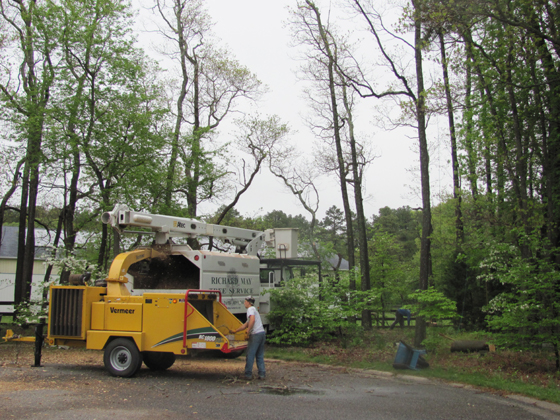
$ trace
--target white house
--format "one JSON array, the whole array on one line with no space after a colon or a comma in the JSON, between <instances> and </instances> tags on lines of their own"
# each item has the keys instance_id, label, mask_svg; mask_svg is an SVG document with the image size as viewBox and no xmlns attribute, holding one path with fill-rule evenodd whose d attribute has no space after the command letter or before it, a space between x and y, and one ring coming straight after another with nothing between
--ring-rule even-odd
<instances>
[{"instance_id":1,"label":"white house","mask_svg":"<svg viewBox=\"0 0 560 420\"><path fill-rule=\"evenodd\" d=\"M0 316L13 314L14 308L15 278L17 260L18 232L19 228L16 226L3 226L0 247ZM45 262L48 250L47 245L53 242L50 233L44 229L35 229L35 236L36 247L35 254L35 259L33 267L33 273L32 298L39 298L40 285L43 281L46 270Z\"/></svg>"}]
</instances>

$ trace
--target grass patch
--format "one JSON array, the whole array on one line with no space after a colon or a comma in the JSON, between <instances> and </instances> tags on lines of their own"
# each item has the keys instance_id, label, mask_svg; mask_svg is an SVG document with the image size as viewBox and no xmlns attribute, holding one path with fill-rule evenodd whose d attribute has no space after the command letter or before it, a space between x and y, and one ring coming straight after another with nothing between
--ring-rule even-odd
<instances>
[{"instance_id":1,"label":"grass patch","mask_svg":"<svg viewBox=\"0 0 560 420\"><path fill-rule=\"evenodd\" d=\"M306 352L305 349L294 347L267 346L266 357L276 359L287 361L295 361L307 363L334 364L333 359L327 356L319 354L314 354L311 352Z\"/></svg>"},{"instance_id":2,"label":"grass patch","mask_svg":"<svg viewBox=\"0 0 560 420\"><path fill-rule=\"evenodd\" d=\"M530 352L521 352L502 349L487 353L462 353L450 351L452 340L484 340L491 343L491 336L482 332L466 333L456 333L450 328L430 328L426 342L428 353L425 358L430 364L429 368L416 371L396 371L392 365L399 341L413 344L414 328L392 330L380 329L362 334L357 340L347 336L344 340L337 339L330 342L316 343L307 347L292 347L268 345L266 357L290 361L316 363L401 373L472 385L493 393L504 394L513 393L560 404L560 372L556 371L553 352L546 350Z\"/></svg>"}]
</instances>

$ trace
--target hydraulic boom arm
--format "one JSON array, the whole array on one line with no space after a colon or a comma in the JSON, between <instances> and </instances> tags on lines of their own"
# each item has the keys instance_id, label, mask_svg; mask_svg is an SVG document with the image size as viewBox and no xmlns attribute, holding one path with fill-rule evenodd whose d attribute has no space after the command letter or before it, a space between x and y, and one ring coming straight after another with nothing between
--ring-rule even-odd
<instances>
[{"instance_id":1,"label":"hydraulic boom arm","mask_svg":"<svg viewBox=\"0 0 560 420\"><path fill-rule=\"evenodd\" d=\"M124 232L124 228L131 226L146 228L150 228L155 235L155 244L166 244L171 237L186 237L209 236L221 239L228 243L235 245L244 246L248 255L255 255L265 240L265 232L251 230L205 223L192 219L138 212L131 210L125 205L117 204L111 212L104 213L102 217L102 222L111 225L120 232Z\"/></svg>"}]
</instances>

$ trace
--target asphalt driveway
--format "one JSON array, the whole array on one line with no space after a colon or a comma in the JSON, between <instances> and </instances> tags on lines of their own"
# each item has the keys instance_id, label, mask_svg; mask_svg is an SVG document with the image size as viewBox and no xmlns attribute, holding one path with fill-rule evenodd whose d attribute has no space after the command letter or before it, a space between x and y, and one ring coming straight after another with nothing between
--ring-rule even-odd
<instances>
[{"instance_id":1,"label":"asphalt driveway","mask_svg":"<svg viewBox=\"0 0 560 420\"><path fill-rule=\"evenodd\" d=\"M241 379L244 363L243 357L235 360L192 358L179 359L167 372L152 372L144 366L134 379L113 378L104 370L101 352L52 349L43 354L42 367L31 367L34 358L24 343L0 345L0 418L25 419L135 419L228 419L232 420L253 418L270 419L385 419L389 420L472 419L487 420L560 419L560 406L514 396L500 396L457 384L449 384L413 377L399 372L397 376L373 371L351 370L320 365L283 362L267 360L267 380L246 381Z\"/></svg>"}]
</instances>

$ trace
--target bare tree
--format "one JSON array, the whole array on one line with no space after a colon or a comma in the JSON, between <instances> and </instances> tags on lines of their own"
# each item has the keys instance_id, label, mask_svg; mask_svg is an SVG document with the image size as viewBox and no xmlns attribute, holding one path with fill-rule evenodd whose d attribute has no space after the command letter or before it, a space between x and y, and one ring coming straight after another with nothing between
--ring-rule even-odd
<instances>
[{"instance_id":1,"label":"bare tree","mask_svg":"<svg viewBox=\"0 0 560 420\"><path fill-rule=\"evenodd\" d=\"M358 244L360 259L361 288L365 291L370 289L369 255L366 231L366 221L363 204L363 169L371 161L362 153L363 149L356 139L355 124L353 116L353 92L349 87L345 72L349 72L348 63L354 66L356 61L351 58L350 49L344 39L336 34L336 31L329 22L324 22L318 6L313 1L307 0L299 3L294 15L296 19L293 26L296 40L307 46L306 62L303 68L305 76L313 82L313 88L308 91L308 98L314 113L315 122L311 123L313 128L323 140L323 144L331 144L333 151L331 156L329 151L320 153L319 158L323 160L324 167L336 173L340 183L348 237L348 257L350 266L355 267L354 246L354 232L348 185L352 186L356 211ZM371 313L367 309L362 312L362 325L366 328L371 328ZM355 289L355 279L351 279L350 288Z\"/></svg>"},{"instance_id":2,"label":"bare tree","mask_svg":"<svg viewBox=\"0 0 560 420\"><path fill-rule=\"evenodd\" d=\"M315 227L317 224L317 213L319 208L320 198L315 182L317 175L312 165L300 159L298 164L296 164L295 149L285 148L281 154L277 154L274 158L269 161L269 169L275 176L282 180L284 184L300 202L306 211L310 214L311 218L309 235L311 246L316 258L320 260L320 253L314 238Z\"/></svg>"},{"instance_id":3,"label":"bare tree","mask_svg":"<svg viewBox=\"0 0 560 420\"><path fill-rule=\"evenodd\" d=\"M286 149L284 142L285 138L289 133L289 127L280 121L279 117L273 116L263 119L257 117L247 117L236 120L236 124L239 131L236 136L236 146L250 157L250 162L242 158L238 174L238 185L233 187L235 190L234 196L231 202L223 207L216 220L216 224L220 224L230 210L234 208L243 194L249 189L258 173L260 173L263 167L267 162L276 161L278 156L282 156ZM211 238L209 244L209 249L212 249L213 243Z\"/></svg>"},{"instance_id":4,"label":"bare tree","mask_svg":"<svg viewBox=\"0 0 560 420\"><path fill-rule=\"evenodd\" d=\"M352 222L352 214L346 180L347 174L342 145L342 121L338 112L339 102L337 98L337 87L335 81L336 73L335 64L335 54L332 50L332 40L323 26L319 11L313 2L309 1L298 2L297 8L294 12L294 21L293 30L296 41L309 47L308 67L305 71L308 76L319 81L318 88L327 98L328 107L317 106L316 109L329 114L323 114L325 120L329 122L319 130L327 132L334 141L337 168L341 191L348 238L348 258L350 267L355 267L354 236ZM313 99L313 94L308 96Z\"/></svg>"},{"instance_id":5,"label":"bare tree","mask_svg":"<svg viewBox=\"0 0 560 420\"><path fill-rule=\"evenodd\" d=\"M379 91L374 87L374 83L368 83L365 77L360 78L352 77L352 85L361 96L366 97L382 98L396 95L412 102L416 121L419 144L422 200L422 232L420 250L420 262L419 287L422 291L427 289L432 272L431 265L431 241L430 236L432 232L429 172L429 158L426 129L426 91L424 85L424 81L422 57L422 49L424 45L424 40L422 36L422 21L421 16L422 0L413 0L411 9L408 16L410 27L414 34L414 43L410 44L386 29L380 16L375 9L372 0L349 0L356 12L363 18L370 32L373 36L380 52L398 85L394 87L390 86L385 90ZM414 50L415 75L411 80L399 67L395 58L390 56L381 39L380 32L389 34L394 39L399 39ZM426 336L426 321L419 316L416 324L415 345L419 346Z\"/></svg>"},{"instance_id":6,"label":"bare tree","mask_svg":"<svg viewBox=\"0 0 560 420\"><path fill-rule=\"evenodd\" d=\"M213 131L219 126L226 117L236 110L237 102L242 98L252 100L260 94L260 83L251 72L229 56L227 52L216 47L211 40L211 23L201 0L157 0L156 11L164 23L160 31L172 49L167 54L178 62L180 68L178 92L173 93L176 98L174 127L171 134L170 155L168 164L165 197L165 207L171 207L173 193L180 193L186 198L188 214L192 217L196 217L198 204L202 201L214 198L220 178L228 174L216 167L212 158L214 151L210 148Z\"/></svg>"}]
</instances>

